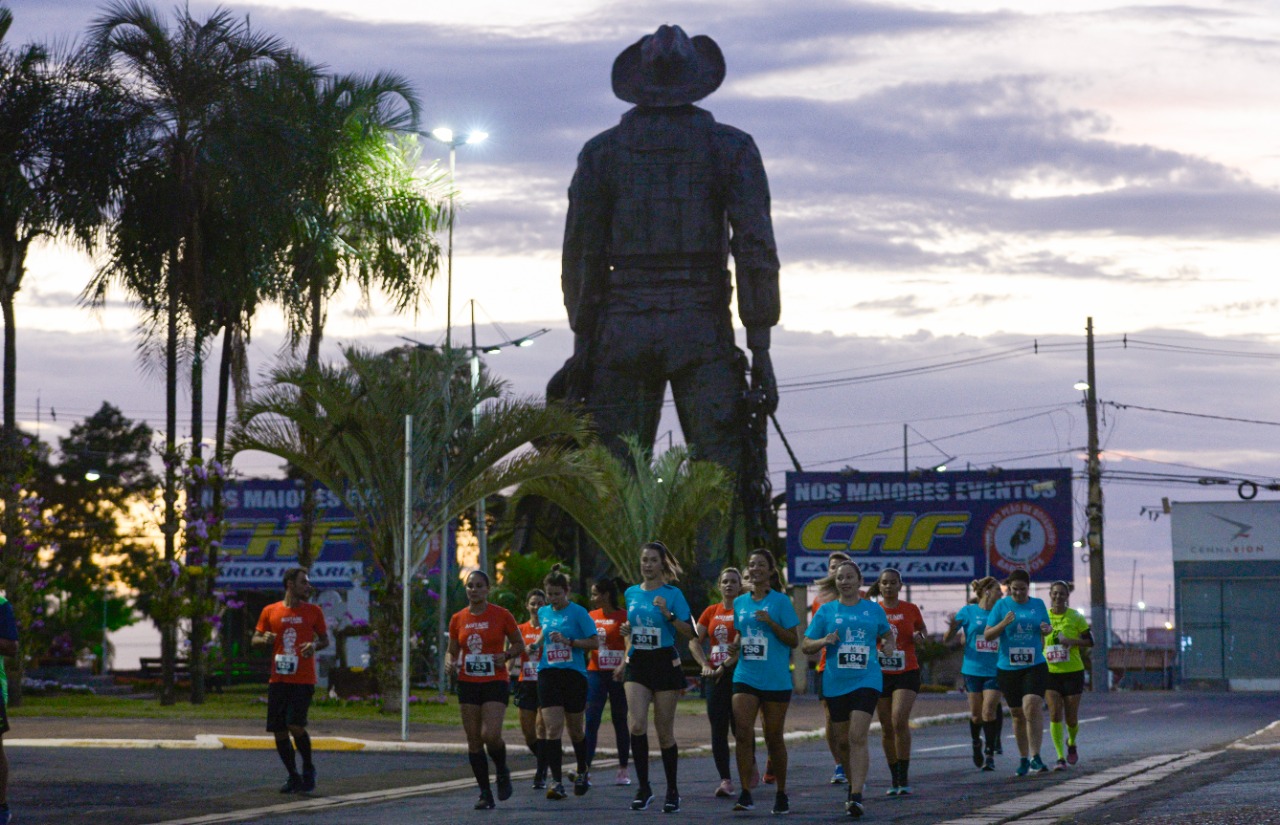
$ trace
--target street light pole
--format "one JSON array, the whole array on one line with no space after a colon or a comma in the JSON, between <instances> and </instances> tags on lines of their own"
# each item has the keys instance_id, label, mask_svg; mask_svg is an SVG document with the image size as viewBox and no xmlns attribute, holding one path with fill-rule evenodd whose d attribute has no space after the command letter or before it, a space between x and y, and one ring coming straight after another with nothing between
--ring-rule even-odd
<instances>
[{"instance_id":1,"label":"street light pole","mask_svg":"<svg viewBox=\"0 0 1280 825\"><path fill-rule=\"evenodd\" d=\"M419 132L418 134L447 146L449 150L449 217L447 230L446 287L446 349L451 349L452 309L452 280L453 237L455 220L456 170L456 151L458 146L479 143L487 139L488 134L482 131L473 131L456 135L450 127L438 127L429 132Z\"/></svg>"},{"instance_id":2,"label":"street light pole","mask_svg":"<svg viewBox=\"0 0 1280 825\"><path fill-rule=\"evenodd\" d=\"M472 399L472 417L473 429L478 426L480 415L479 406L476 402L475 396L479 385L480 369L479 351L476 339L475 310L475 298L470 300L471 339L470 368ZM476 532L479 552L478 565L487 577L489 573L486 513L486 502L483 496L476 502Z\"/></svg>"},{"instance_id":3,"label":"street light pole","mask_svg":"<svg viewBox=\"0 0 1280 825\"><path fill-rule=\"evenodd\" d=\"M1088 437L1087 477L1088 482L1086 515L1088 521L1087 544L1089 551L1091 620L1095 643L1091 656L1092 664L1091 673L1093 690L1106 693L1109 689L1108 657L1110 633L1107 619L1103 531L1104 525L1100 465L1097 411L1097 398L1092 317L1087 320L1087 365L1086 414Z\"/></svg>"}]
</instances>

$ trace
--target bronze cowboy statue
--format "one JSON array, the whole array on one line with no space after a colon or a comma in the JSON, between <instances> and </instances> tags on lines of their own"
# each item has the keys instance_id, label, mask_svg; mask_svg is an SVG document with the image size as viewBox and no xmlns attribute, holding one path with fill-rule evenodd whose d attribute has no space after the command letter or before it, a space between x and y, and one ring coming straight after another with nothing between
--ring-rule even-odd
<instances>
[{"instance_id":1,"label":"bronze cowboy statue","mask_svg":"<svg viewBox=\"0 0 1280 825\"><path fill-rule=\"evenodd\" d=\"M630 432L651 448L656 436L666 385L670 382L681 427L694 458L713 460L730 470L768 506L768 479L764 459L764 424L777 405L776 385L769 353L771 329L780 319L779 267L770 214L770 197L764 168L756 145L748 133L716 122L710 113L692 104L717 90L725 76L725 62L718 46L709 36L688 37L680 27L665 25L624 50L613 64L612 83L615 96L634 105L616 126L592 138L582 149L570 188L562 264L562 289L575 341L574 354L548 384L548 397L577 403L593 416L598 435L618 455L624 454L619 436ZM736 345L730 306L733 288L727 260L733 253L738 313L745 328L751 363ZM748 525L776 534L747 490L743 493Z\"/></svg>"}]
</instances>

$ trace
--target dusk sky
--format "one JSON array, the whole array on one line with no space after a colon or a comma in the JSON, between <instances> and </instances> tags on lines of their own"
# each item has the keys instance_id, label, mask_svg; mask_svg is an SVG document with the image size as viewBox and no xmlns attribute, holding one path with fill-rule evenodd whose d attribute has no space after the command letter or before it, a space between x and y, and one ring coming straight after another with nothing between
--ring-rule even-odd
<instances>
[{"instance_id":1,"label":"dusk sky","mask_svg":"<svg viewBox=\"0 0 1280 825\"><path fill-rule=\"evenodd\" d=\"M1280 86L1280 11L1265 0L1169 3L1045 2L705 2L410 2L402 0L264 0L223 4L337 71L400 72L416 85L425 103L424 128L485 129L488 142L458 151L458 179L463 205L455 237L454 324L466 325L468 299L478 300L481 343L512 335L553 328L534 348L498 355L489 364L522 394L537 394L571 349L559 286L559 251L569 182L581 143L616 122L627 106L610 93L609 68L620 50L665 22L717 39L729 68L724 86L701 104L721 120L754 134L769 173L782 273L783 312L773 354L783 394L778 418L805 469L901 470L903 424L911 425L909 465L930 466L950 454L956 467L1067 467L1083 471L1084 411L1072 384L1085 373L1084 325L1093 315L1098 335L1098 385L1104 408L1105 469L1269 480L1280 474L1277 311L1280 307ZM164 419L161 372L141 367L133 352L135 316L121 299L96 316L76 303L94 262L48 244L34 251L18 303L19 419L33 429L39 397L44 438L53 438L106 400L158 427ZM1135 564L1148 604L1164 607L1172 575L1168 518L1141 514L1164 497L1184 501L1234 497L1233 486L1107 484L1108 602L1127 603ZM415 317L347 297L329 313L328 354L341 342L389 347L401 334L430 342L444 337L443 277ZM88 0L9 0L15 19L10 42L80 38L102 5ZM278 313L264 312L254 321L253 369L260 373L276 358L282 326ZM775 490L791 464L775 438L770 449ZM1076 606L1087 606L1087 566L1076 562ZM275 461L248 459L241 470L274 473ZM1083 483L1076 483L1077 535L1083 533ZM1247 423L1173 413L1192 413L1266 422ZM214 4L191 2L193 13L204 17Z\"/></svg>"}]
</instances>

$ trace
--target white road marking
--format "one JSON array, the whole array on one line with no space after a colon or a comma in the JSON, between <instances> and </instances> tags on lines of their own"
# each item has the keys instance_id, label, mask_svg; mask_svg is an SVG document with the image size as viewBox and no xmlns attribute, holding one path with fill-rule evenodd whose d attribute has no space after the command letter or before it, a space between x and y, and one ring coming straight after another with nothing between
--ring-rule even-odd
<instances>
[{"instance_id":1,"label":"white road marking","mask_svg":"<svg viewBox=\"0 0 1280 825\"><path fill-rule=\"evenodd\" d=\"M951 745L940 746L925 748L912 748L913 752L918 753L922 753L952 749L966 748L971 746L967 744L953 744Z\"/></svg>"},{"instance_id":2,"label":"white road marking","mask_svg":"<svg viewBox=\"0 0 1280 825\"><path fill-rule=\"evenodd\" d=\"M1127 712L1131 715L1141 714L1147 712L1151 709L1147 708L1139 708Z\"/></svg>"}]
</instances>

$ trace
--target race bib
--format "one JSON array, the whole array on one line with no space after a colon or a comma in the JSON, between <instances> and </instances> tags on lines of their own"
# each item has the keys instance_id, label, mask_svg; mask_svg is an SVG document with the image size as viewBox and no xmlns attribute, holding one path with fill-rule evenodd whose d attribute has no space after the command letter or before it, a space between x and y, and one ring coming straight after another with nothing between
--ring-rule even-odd
<instances>
[{"instance_id":1,"label":"race bib","mask_svg":"<svg viewBox=\"0 0 1280 825\"><path fill-rule=\"evenodd\" d=\"M768 638L758 637L750 641L743 640L741 646L741 658L747 661L765 661L768 657Z\"/></svg>"},{"instance_id":2,"label":"race bib","mask_svg":"<svg viewBox=\"0 0 1280 825\"><path fill-rule=\"evenodd\" d=\"M980 637L975 640L974 648L976 652L983 653L996 653L999 649L999 639L989 641L984 638Z\"/></svg>"},{"instance_id":3,"label":"race bib","mask_svg":"<svg viewBox=\"0 0 1280 825\"><path fill-rule=\"evenodd\" d=\"M526 681L537 681L538 675L538 662L535 660L527 660L522 665L522 679Z\"/></svg>"},{"instance_id":4,"label":"race bib","mask_svg":"<svg viewBox=\"0 0 1280 825\"><path fill-rule=\"evenodd\" d=\"M275 671L277 675L293 675L297 673L298 669L299 660L298 656L289 654L279 654L275 656Z\"/></svg>"},{"instance_id":5,"label":"race bib","mask_svg":"<svg viewBox=\"0 0 1280 825\"><path fill-rule=\"evenodd\" d=\"M1050 645L1045 647L1044 652L1045 658L1048 663L1066 663L1069 659L1069 652L1067 646L1060 645Z\"/></svg>"},{"instance_id":6,"label":"race bib","mask_svg":"<svg viewBox=\"0 0 1280 825\"><path fill-rule=\"evenodd\" d=\"M562 643L549 643L546 648L546 659L549 664L557 664L570 662L572 659L572 652L569 645Z\"/></svg>"},{"instance_id":7,"label":"race bib","mask_svg":"<svg viewBox=\"0 0 1280 825\"><path fill-rule=\"evenodd\" d=\"M1009 661L1011 665L1032 665L1035 660L1035 648L1022 647L1020 648L1011 648L1009 652Z\"/></svg>"},{"instance_id":8,"label":"race bib","mask_svg":"<svg viewBox=\"0 0 1280 825\"><path fill-rule=\"evenodd\" d=\"M639 650L653 650L659 648L660 635L658 629L649 627L640 626L632 629L631 637L632 647Z\"/></svg>"},{"instance_id":9,"label":"race bib","mask_svg":"<svg viewBox=\"0 0 1280 825\"><path fill-rule=\"evenodd\" d=\"M901 650L896 650L892 655L879 655L878 660L882 670L899 671L905 669L905 653Z\"/></svg>"},{"instance_id":10,"label":"race bib","mask_svg":"<svg viewBox=\"0 0 1280 825\"><path fill-rule=\"evenodd\" d=\"M615 669L623 663L624 651L601 648L598 652L598 664L601 669Z\"/></svg>"},{"instance_id":11,"label":"race bib","mask_svg":"<svg viewBox=\"0 0 1280 825\"><path fill-rule=\"evenodd\" d=\"M495 658L493 654L475 654L466 656L464 663L464 674L472 677L491 677L496 676L496 669Z\"/></svg>"},{"instance_id":12,"label":"race bib","mask_svg":"<svg viewBox=\"0 0 1280 825\"><path fill-rule=\"evenodd\" d=\"M842 644L837 649L837 667L843 669L865 669L869 663L870 647L866 645Z\"/></svg>"},{"instance_id":13,"label":"race bib","mask_svg":"<svg viewBox=\"0 0 1280 825\"><path fill-rule=\"evenodd\" d=\"M728 645L713 645L711 648L709 662L712 667L718 667L728 660L730 655Z\"/></svg>"}]
</instances>

